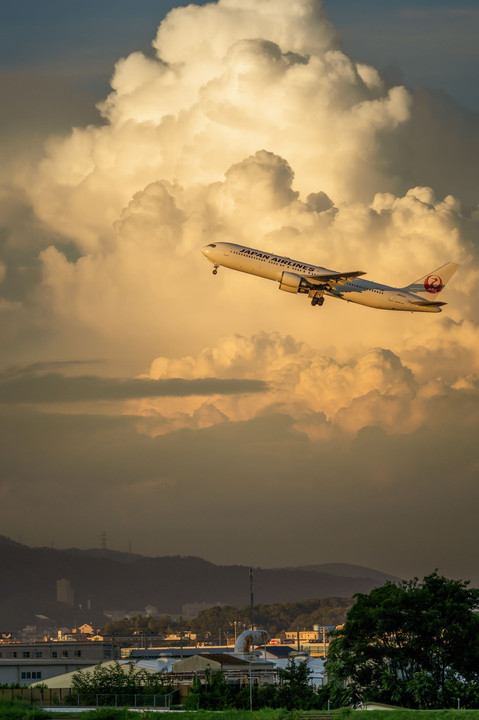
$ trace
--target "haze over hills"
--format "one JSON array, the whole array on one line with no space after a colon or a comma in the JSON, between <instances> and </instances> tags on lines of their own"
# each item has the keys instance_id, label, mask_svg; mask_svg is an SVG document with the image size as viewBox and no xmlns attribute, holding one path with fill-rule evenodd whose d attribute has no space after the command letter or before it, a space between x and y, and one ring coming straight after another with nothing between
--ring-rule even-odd
<instances>
[{"instance_id":1,"label":"haze over hills","mask_svg":"<svg viewBox=\"0 0 479 720\"><path fill-rule=\"evenodd\" d=\"M186 603L219 603L240 607L249 604L249 568L243 565L220 566L196 557L148 557L103 549L95 550L32 548L0 536L0 631L17 630L28 624L39 625L38 616L45 616L44 624L71 625L88 621L99 625L105 622L104 610L144 611L147 604L156 607L161 614L178 615ZM294 568L254 569L254 604L288 602L325 597L349 597L359 592L365 593L393 578L385 573L352 565L333 564ZM56 581L63 578L69 580L74 592L74 605L56 602Z\"/></svg>"},{"instance_id":2,"label":"haze over hills","mask_svg":"<svg viewBox=\"0 0 479 720\"><path fill-rule=\"evenodd\" d=\"M302 566L289 569L296 569L319 572L340 576L355 578L364 577L376 579L382 584L389 580L393 582L397 581L401 578L371 568L344 563L325 563L325 564Z\"/></svg>"}]
</instances>

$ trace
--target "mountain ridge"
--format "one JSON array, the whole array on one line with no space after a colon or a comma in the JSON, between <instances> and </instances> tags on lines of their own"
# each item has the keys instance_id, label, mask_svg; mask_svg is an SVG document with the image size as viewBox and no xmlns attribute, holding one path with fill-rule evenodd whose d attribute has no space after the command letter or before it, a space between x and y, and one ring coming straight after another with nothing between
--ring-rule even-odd
<instances>
[{"instance_id":1,"label":"mountain ridge","mask_svg":"<svg viewBox=\"0 0 479 720\"><path fill-rule=\"evenodd\" d=\"M63 550L41 547L30 547L0 536L0 632L15 631L28 624L38 624L38 615L46 616L51 624L70 626L88 621L101 626L107 619L103 611L118 610L144 612L147 605L155 607L161 615L181 615L183 606L190 603L219 603L242 608L249 603L249 567L240 565L218 565L194 556L168 556L150 557L104 549L81 550L75 547ZM254 604L289 602L326 597L351 597L357 593L367 593L393 577L372 569L346 565L350 573L356 568L356 576L341 574L341 564L332 564L333 572L324 572L321 565L293 568L254 568ZM56 596L56 581L64 578L69 580L74 593L74 606L58 602ZM376 577L370 577L360 574L368 570Z\"/></svg>"}]
</instances>

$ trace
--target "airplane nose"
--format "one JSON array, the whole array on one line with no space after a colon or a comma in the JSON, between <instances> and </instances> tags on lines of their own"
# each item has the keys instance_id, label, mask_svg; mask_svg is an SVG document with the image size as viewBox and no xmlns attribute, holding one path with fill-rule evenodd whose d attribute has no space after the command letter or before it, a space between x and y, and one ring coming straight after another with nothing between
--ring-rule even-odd
<instances>
[{"instance_id":1,"label":"airplane nose","mask_svg":"<svg viewBox=\"0 0 479 720\"><path fill-rule=\"evenodd\" d=\"M211 249L209 246L206 246L202 248L201 251L204 256L208 257L209 253Z\"/></svg>"}]
</instances>

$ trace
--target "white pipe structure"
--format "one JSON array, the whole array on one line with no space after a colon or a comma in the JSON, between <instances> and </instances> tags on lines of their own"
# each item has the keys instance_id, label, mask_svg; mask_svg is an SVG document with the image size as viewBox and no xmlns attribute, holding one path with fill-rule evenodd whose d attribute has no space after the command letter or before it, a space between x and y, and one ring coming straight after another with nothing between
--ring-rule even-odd
<instances>
[{"instance_id":1,"label":"white pipe structure","mask_svg":"<svg viewBox=\"0 0 479 720\"><path fill-rule=\"evenodd\" d=\"M268 632L264 630L246 630L238 636L234 649L234 653L248 654L253 646L266 645L270 640L270 636Z\"/></svg>"}]
</instances>

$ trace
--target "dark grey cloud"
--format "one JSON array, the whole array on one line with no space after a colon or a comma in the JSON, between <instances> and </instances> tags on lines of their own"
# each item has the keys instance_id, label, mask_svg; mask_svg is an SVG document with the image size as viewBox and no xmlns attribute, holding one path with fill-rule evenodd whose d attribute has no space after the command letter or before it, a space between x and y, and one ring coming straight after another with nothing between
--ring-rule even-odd
<instances>
[{"instance_id":1,"label":"dark grey cloud","mask_svg":"<svg viewBox=\"0 0 479 720\"><path fill-rule=\"evenodd\" d=\"M0 89L2 100L0 111L0 133L3 140L2 155L8 157L23 152L22 143L28 143L31 147L34 141L41 141L51 133L66 132L74 125L85 125L90 123L101 124L101 117L95 105L102 95L84 89L80 86L76 77L67 77L54 70L34 68L24 68L0 69ZM7 139L11 147L4 147Z\"/></svg>"},{"instance_id":2,"label":"dark grey cloud","mask_svg":"<svg viewBox=\"0 0 479 720\"><path fill-rule=\"evenodd\" d=\"M12 379L16 377L29 376L35 376L39 373L56 370L72 368L101 363L100 360L93 359L89 360L79 360L57 361L40 361L26 365L15 365L7 368L0 372L0 381Z\"/></svg>"},{"instance_id":3,"label":"dark grey cloud","mask_svg":"<svg viewBox=\"0 0 479 720\"><path fill-rule=\"evenodd\" d=\"M21 191L10 184L0 182L0 262L4 268L4 274L0 286L0 302L2 298L9 302L19 302L29 307L36 304L35 292L42 280L42 269L39 253L49 246L54 245L63 252L69 261L77 261L79 254L72 244L54 231L48 228L37 218L33 209ZM9 154L13 156L18 155L19 145L11 140L2 126L4 118L4 110L0 108L0 136L4 141L1 145L0 152L1 160L5 160ZM1 71L0 73L0 94L8 105L9 101L3 92ZM17 131L21 133L19 120L12 116L12 123ZM21 154L29 143L22 137L20 142ZM32 110L25 114L31 119L37 110Z\"/></svg>"},{"instance_id":4,"label":"dark grey cloud","mask_svg":"<svg viewBox=\"0 0 479 720\"><path fill-rule=\"evenodd\" d=\"M450 194L464 202L467 210L476 207L479 190L479 181L477 170L479 159L479 113L462 107L453 98L442 91L431 91L417 85L412 92L411 119L398 129L396 144L384 148L385 154L390 156L391 166L395 167L403 179L405 190L418 185L433 187L439 198L444 197Z\"/></svg>"},{"instance_id":5,"label":"dark grey cloud","mask_svg":"<svg viewBox=\"0 0 479 720\"><path fill-rule=\"evenodd\" d=\"M296 430L287 414L268 415L240 423L223 423L201 431L185 430L154 438L139 434L135 418L46 414L18 406L0 406L0 497L0 522L4 533L29 544L98 546L105 530L110 548L126 550L130 540L135 551L150 555L195 554L219 563L248 563L265 567L343 561L375 567L406 578L438 568L446 574L466 578L478 584L476 507L479 500L477 428L448 420L439 427L402 435L391 435L377 428L365 428L355 439L341 433L314 444ZM20 525L15 507L25 518Z\"/></svg>"},{"instance_id":6,"label":"dark grey cloud","mask_svg":"<svg viewBox=\"0 0 479 720\"><path fill-rule=\"evenodd\" d=\"M350 0L324 0L326 12L340 32L343 50L356 61L373 64L385 75L392 64L400 67L404 76L404 83L409 87L419 84L432 90L441 88L463 105L479 111L479 94L474 79L479 71L479 57L477 53L477 35L479 28L479 12L476 0L461 0L454 4L447 0L420 0L384 3L380 0L364 0L360 3Z\"/></svg>"},{"instance_id":7,"label":"dark grey cloud","mask_svg":"<svg viewBox=\"0 0 479 720\"><path fill-rule=\"evenodd\" d=\"M23 0L13 3L1 3L0 8L1 41L0 46L0 89L2 100L0 111L0 135L9 139L41 138L50 132L67 132L73 126L102 122L95 105L110 91L109 82L116 60L138 50L152 55L151 42L163 17L175 6L190 4L190 0L145 0L133 6L129 0L105 0L101 3L85 3L78 0L44 0L40 3L35 0ZM203 4L203 0L197 0L196 4Z\"/></svg>"},{"instance_id":8,"label":"dark grey cloud","mask_svg":"<svg viewBox=\"0 0 479 720\"><path fill-rule=\"evenodd\" d=\"M105 378L92 375L68 376L56 372L38 373L31 369L23 371L13 369L7 370L0 375L0 403L17 404L70 403L106 400L110 401L152 397L185 397L194 395L207 396L265 392L269 386L261 380L208 378L190 379L176 378L155 380L135 378Z\"/></svg>"},{"instance_id":9,"label":"dark grey cloud","mask_svg":"<svg viewBox=\"0 0 479 720\"><path fill-rule=\"evenodd\" d=\"M0 64L5 66L55 63L86 66L94 59L98 61L108 59L113 62L121 55L139 49L148 48L157 25L168 11L174 6L191 4L182 0L144 0L135 6L128 0L105 0L101 3L85 3L81 0L71 0L66 3L62 0L43 0L41 4L34 0L21 0L15 3L3 3L0 12L0 20L4 31L0 51Z\"/></svg>"}]
</instances>

